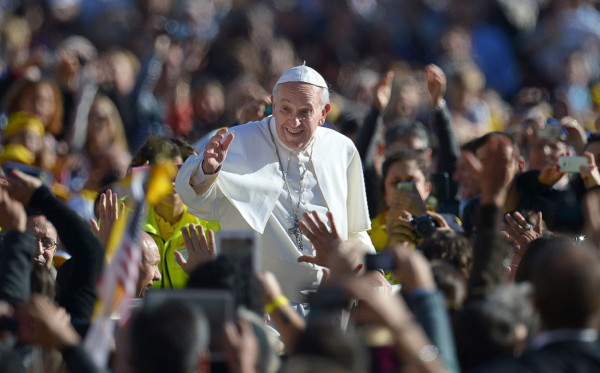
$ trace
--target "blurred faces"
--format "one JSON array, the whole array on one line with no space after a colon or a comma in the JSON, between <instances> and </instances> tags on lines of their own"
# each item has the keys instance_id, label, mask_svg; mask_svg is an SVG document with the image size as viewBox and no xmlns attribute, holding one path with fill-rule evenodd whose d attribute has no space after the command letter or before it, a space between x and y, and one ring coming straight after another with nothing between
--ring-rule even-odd
<instances>
[{"instance_id":1,"label":"blurred faces","mask_svg":"<svg viewBox=\"0 0 600 373\"><path fill-rule=\"evenodd\" d=\"M53 90L51 86L47 84L37 84L35 88L27 94L21 98L20 105L21 109L36 115L42 122L45 128L48 128L56 109L56 103Z\"/></svg>"},{"instance_id":2,"label":"blurred faces","mask_svg":"<svg viewBox=\"0 0 600 373\"><path fill-rule=\"evenodd\" d=\"M28 129L24 129L15 133L7 140L6 144L18 144L23 146L29 150L33 155L37 155L41 150L43 146L43 140L35 131Z\"/></svg>"},{"instance_id":3,"label":"blurred faces","mask_svg":"<svg viewBox=\"0 0 600 373\"><path fill-rule=\"evenodd\" d=\"M406 135L404 136L400 136L391 143L387 145L387 149L408 149L412 150L418 154L424 160L427 167L429 168L431 167L432 157L433 153L431 148L427 147L425 141L421 138L417 136Z\"/></svg>"},{"instance_id":4,"label":"blurred faces","mask_svg":"<svg viewBox=\"0 0 600 373\"><path fill-rule=\"evenodd\" d=\"M465 155L466 151L462 151L460 157L458 161L457 168L452 178L459 183L460 193L462 199L470 199L480 194L481 190L479 182L471 172L465 159Z\"/></svg>"},{"instance_id":5,"label":"blurred faces","mask_svg":"<svg viewBox=\"0 0 600 373\"><path fill-rule=\"evenodd\" d=\"M152 286L154 281L160 281L161 277L158 266L160 259L158 247L153 238L148 233L142 232L142 260L140 264L138 281L136 289L137 297L144 297L146 290Z\"/></svg>"},{"instance_id":6,"label":"blurred faces","mask_svg":"<svg viewBox=\"0 0 600 373\"><path fill-rule=\"evenodd\" d=\"M321 102L321 96L322 88L310 84L299 82L286 82L278 85L273 100L273 115L276 121L277 134L280 140L287 146L292 149L302 149L306 147L312 138L318 126L323 125L327 114L330 108L328 103L324 108Z\"/></svg>"},{"instance_id":7,"label":"blurred faces","mask_svg":"<svg viewBox=\"0 0 600 373\"><path fill-rule=\"evenodd\" d=\"M90 109L88 120L87 140L89 153L96 153L108 147L112 143L114 135L114 129L111 123L111 108L106 101L96 100Z\"/></svg>"},{"instance_id":8,"label":"blurred faces","mask_svg":"<svg viewBox=\"0 0 600 373\"><path fill-rule=\"evenodd\" d=\"M417 190L423 201L424 201L428 198L432 188L431 184L426 179L426 177L419 167L415 160L410 160L408 161L400 161L391 165L384 180L385 192L385 202L387 206L390 206L392 202L391 200L393 191L397 190L397 184L400 182L414 182Z\"/></svg>"},{"instance_id":9,"label":"blurred faces","mask_svg":"<svg viewBox=\"0 0 600 373\"><path fill-rule=\"evenodd\" d=\"M529 144L528 161L530 170L542 170L547 165L558 162L558 158L563 155L568 155L570 153L566 144L556 139L541 139L534 135L530 140Z\"/></svg>"},{"instance_id":10,"label":"blurred faces","mask_svg":"<svg viewBox=\"0 0 600 373\"><path fill-rule=\"evenodd\" d=\"M36 245L36 250L34 256L34 262L47 268L51 267L53 258L56 251L58 235L54 226L42 215L28 216L26 229L34 235L37 240Z\"/></svg>"}]
</instances>

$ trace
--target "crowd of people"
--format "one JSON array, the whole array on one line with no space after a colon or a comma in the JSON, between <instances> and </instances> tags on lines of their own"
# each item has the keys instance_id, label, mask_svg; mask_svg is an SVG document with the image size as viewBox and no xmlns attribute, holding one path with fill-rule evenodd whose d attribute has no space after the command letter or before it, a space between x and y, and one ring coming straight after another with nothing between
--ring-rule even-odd
<instances>
[{"instance_id":1,"label":"crowd of people","mask_svg":"<svg viewBox=\"0 0 600 373\"><path fill-rule=\"evenodd\" d=\"M403 0L349 0L319 1L277 0L109 0L8 0L0 2L0 309L0 372L383 372L600 372L599 310L600 302L600 73L600 4L591 0ZM123 272L135 276L113 300L99 298L107 271L128 239L118 233L131 228L134 253ZM120 300L110 350L102 360L89 336L97 325L99 304ZM161 168L171 180L139 210L133 206L133 175ZM143 217L137 226L122 224L138 213ZM197 299L217 301L197 307Z\"/></svg>"}]
</instances>

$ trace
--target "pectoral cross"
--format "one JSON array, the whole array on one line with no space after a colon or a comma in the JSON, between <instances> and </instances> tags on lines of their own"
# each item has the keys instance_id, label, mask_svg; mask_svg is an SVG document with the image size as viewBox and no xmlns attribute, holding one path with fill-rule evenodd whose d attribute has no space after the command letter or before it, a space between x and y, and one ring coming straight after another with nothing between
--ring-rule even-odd
<instances>
[{"instance_id":1,"label":"pectoral cross","mask_svg":"<svg viewBox=\"0 0 600 373\"><path fill-rule=\"evenodd\" d=\"M297 248L301 251L303 251L302 233L300 228L299 227L299 220L296 216L294 219L294 223L293 227L288 229L288 233L294 236L295 238Z\"/></svg>"}]
</instances>

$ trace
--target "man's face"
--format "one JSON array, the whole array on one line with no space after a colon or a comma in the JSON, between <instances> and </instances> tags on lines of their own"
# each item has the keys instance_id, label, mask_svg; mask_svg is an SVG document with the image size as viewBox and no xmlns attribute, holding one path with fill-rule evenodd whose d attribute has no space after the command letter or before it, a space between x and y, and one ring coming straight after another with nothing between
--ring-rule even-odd
<instances>
[{"instance_id":1,"label":"man's face","mask_svg":"<svg viewBox=\"0 0 600 373\"><path fill-rule=\"evenodd\" d=\"M273 115L276 121L277 135L284 144L290 148L295 149L302 149L308 144L314 135L317 127L323 125L326 115L330 108L329 103L323 108L320 97L322 88L310 84L299 82L286 82L278 85L276 92L276 97L273 98Z\"/></svg>"},{"instance_id":2,"label":"man's face","mask_svg":"<svg viewBox=\"0 0 600 373\"><path fill-rule=\"evenodd\" d=\"M470 199L480 194L481 188L479 182L475 177L471 171L465 159L465 155L466 151L462 151L455 171L453 177L453 179L459 183L460 192L462 199Z\"/></svg>"},{"instance_id":3,"label":"man's face","mask_svg":"<svg viewBox=\"0 0 600 373\"><path fill-rule=\"evenodd\" d=\"M158 264L160 261L160 257L158 247L153 239L148 235L143 235L142 244L142 260L140 264L138 281L136 289L137 295L139 298L144 297L146 290L152 286L154 281L161 281L161 276L158 268Z\"/></svg>"},{"instance_id":4,"label":"man's face","mask_svg":"<svg viewBox=\"0 0 600 373\"><path fill-rule=\"evenodd\" d=\"M425 141L421 138L417 136L409 135L404 136L400 136L395 140L387 147L390 149L398 149L407 148L412 150L419 154L421 158L425 161L425 163L428 168L431 166L432 158L433 153L431 148L427 147Z\"/></svg>"},{"instance_id":5,"label":"man's face","mask_svg":"<svg viewBox=\"0 0 600 373\"><path fill-rule=\"evenodd\" d=\"M33 234L37 240L36 245L36 250L33 258L34 262L47 268L51 268L53 257L56 251L56 245L58 237L55 227L42 215L34 216L28 217L27 222L27 230Z\"/></svg>"},{"instance_id":6,"label":"man's face","mask_svg":"<svg viewBox=\"0 0 600 373\"><path fill-rule=\"evenodd\" d=\"M547 165L557 162L559 157L563 155L568 155L569 151L567 145L561 141L554 139L542 139L534 137L530 140L528 161L530 170L542 170Z\"/></svg>"}]
</instances>

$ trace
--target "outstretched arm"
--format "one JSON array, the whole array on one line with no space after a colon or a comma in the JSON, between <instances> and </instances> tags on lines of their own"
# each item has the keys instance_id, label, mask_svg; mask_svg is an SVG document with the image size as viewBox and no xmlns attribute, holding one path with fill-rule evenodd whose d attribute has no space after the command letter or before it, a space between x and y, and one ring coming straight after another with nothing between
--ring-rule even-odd
<instances>
[{"instance_id":1,"label":"outstretched arm","mask_svg":"<svg viewBox=\"0 0 600 373\"><path fill-rule=\"evenodd\" d=\"M95 282L102 269L105 250L101 243L80 217L72 210L54 196L48 187L42 184L41 180L23 173L14 169L9 177L10 184L9 193L29 207L39 209L55 227L62 242L71 255L69 267L71 271L68 275L68 280L63 283L67 286L62 288L57 296L57 300L69 313L74 323L81 324L87 324L92 314L96 297Z\"/></svg>"}]
</instances>

